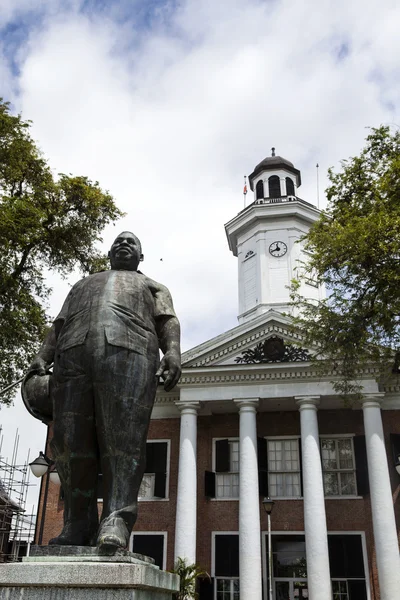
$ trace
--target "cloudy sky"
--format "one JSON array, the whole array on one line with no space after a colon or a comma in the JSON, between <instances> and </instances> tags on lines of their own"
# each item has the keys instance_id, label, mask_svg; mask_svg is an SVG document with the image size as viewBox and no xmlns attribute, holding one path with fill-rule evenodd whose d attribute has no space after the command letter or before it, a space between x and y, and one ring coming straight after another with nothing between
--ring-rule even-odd
<instances>
[{"instance_id":1,"label":"cloudy sky","mask_svg":"<svg viewBox=\"0 0 400 600\"><path fill-rule=\"evenodd\" d=\"M142 240L145 257L142 271L170 287L183 328L183 346L186 350L236 325L237 305L236 259L229 253L223 225L243 208L243 177L276 146L277 153L292 161L302 172L303 185L298 195L316 204L316 162L320 165L320 188L325 189L327 168L361 149L367 126L400 123L400 37L398 31L400 8L399 0L267 0L0 0L0 94L12 103L13 110L33 121L33 134L55 172L88 175L110 191L127 216L104 233L105 249L120 230L133 229ZM0 410L4 436L3 455L10 455L16 428L21 432L20 455L23 459L29 446L34 456L44 446L44 427L33 422L17 401L13 408ZM68 283L49 275L55 291L49 299L49 313L55 316L68 290ZM323 192L319 204L324 207Z\"/></svg>"}]
</instances>

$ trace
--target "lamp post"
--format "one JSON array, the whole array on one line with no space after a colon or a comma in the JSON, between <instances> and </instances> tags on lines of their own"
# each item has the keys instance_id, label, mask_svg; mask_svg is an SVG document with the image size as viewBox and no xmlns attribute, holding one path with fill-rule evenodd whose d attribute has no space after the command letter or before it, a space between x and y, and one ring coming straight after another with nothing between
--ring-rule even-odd
<instances>
[{"instance_id":1,"label":"lamp post","mask_svg":"<svg viewBox=\"0 0 400 600\"><path fill-rule=\"evenodd\" d=\"M54 461L41 452L37 458L29 464L31 470L34 476L38 477L42 477L47 474L43 502L38 542L38 546L42 544L44 526L47 503L48 496L49 482L55 483L56 485L60 485L60 481L58 473L54 465L55 465Z\"/></svg>"},{"instance_id":2,"label":"lamp post","mask_svg":"<svg viewBox=\"0 0 400 600\"><path fill-rule=\"evenodd\" d=\"M263 499L263 505L264 509L267 514L268 518L268 566L269 588L269 592L268 596L269 600L273 600L272 576L273 572L272 549L271 526L271 515L274 503L275 502L268 497Z\"/></svg>"}]
</instances>

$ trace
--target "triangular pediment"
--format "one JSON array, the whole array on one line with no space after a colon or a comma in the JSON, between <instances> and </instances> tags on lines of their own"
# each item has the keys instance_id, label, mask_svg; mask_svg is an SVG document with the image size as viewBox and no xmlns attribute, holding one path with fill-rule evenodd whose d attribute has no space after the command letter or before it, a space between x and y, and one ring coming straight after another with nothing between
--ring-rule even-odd
<instances>
[{"instance_id":1,"label":"triangular pediment","mask_svg":"<svg viewBox=\"0 0 400 600\"><path fill-rule=\"evenodd\" d=\"M242 324L184 353L182 357L183 368L200 368L208 366L222 366L227 365L307 361L311 352L301 347L301 335L294 331L290 318L271 310L266 313L248 322Z\"/></svg>"}]
</instances>

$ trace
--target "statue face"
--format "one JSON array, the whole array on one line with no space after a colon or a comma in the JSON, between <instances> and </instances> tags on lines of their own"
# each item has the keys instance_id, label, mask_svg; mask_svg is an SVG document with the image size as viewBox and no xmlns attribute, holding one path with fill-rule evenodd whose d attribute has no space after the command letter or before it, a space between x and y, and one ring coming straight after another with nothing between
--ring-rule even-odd
<instances>
[{"instance_id":1,"label":"statue face","mask_svg":"<svg viewBox=\"0 0 400 600\"><path fill-rule=\"evenodd\" d=\"M129 270L136 271L140 262L143 258L141 251L141 245L139 240L132 232L122 232L114 241L109 252L109 256L112 269L121 270Z\"/></svg>"}]
</instances>

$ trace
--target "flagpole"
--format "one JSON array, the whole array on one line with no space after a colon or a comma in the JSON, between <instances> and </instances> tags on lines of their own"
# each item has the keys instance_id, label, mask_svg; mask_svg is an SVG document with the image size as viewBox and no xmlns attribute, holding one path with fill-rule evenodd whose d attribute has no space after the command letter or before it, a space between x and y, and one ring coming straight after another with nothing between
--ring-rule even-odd
<instances>
[{"instance_id":1,"label":"flagpole","mask_svg":"<svg viewBox=\"0 0 400 600\"><path fill-rule=\"evenodd\" d=\"M319 165L317 162L316 166L317 172L317 207L319 210Z\"/></svg>"},{"instance_id":2,"label":"flagpole","mask_svg":"<svg viewBox=\"0 0 400 600\"><path fill-rule=\"evenodd\" d=\"M243 194L244 204L244 208L246 207L246 203L247 187L247 177L248 176L244 175L244 183Z\"/></svg>"}]
</instances>

